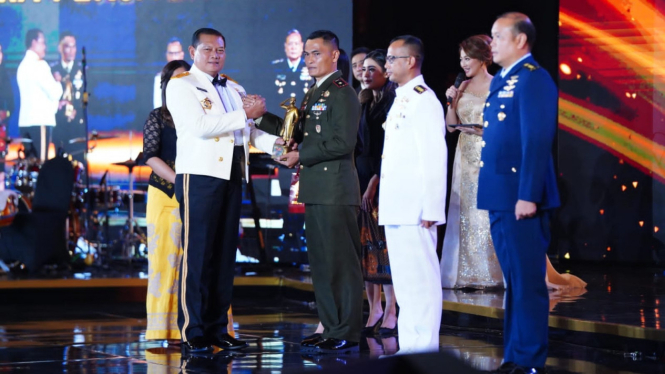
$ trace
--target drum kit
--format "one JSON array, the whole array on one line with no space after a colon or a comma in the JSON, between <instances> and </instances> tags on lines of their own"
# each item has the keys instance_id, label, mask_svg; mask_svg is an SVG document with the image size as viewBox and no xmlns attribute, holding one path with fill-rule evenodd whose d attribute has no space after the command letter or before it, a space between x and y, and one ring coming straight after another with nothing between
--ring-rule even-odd
<instances>
[{"instance_id":1,"label":"drum kit","mask_svg":"<svg viewBox=\"0 0 665 374\"><path fill-rule=\"evenodd\" d=\"M101 179L99 184L92 185L84 163L73 159L71 155L63 154L70 160L74 171L73 186L67 221L68 250L73 259L82 258L86 264L101 263L101 254L112 255L101 248L111 248L108 231L109 221L109 211L114 211L126 205L128 210L128 218L124 229L113 247L121 246L120 255L112 258L130 261L145 257L146 236L136 224L134 216L134 184L133 169L138 165L137 161L132 159L111 164L128 167L129 176L129 191L122 190L117 186L109 186L106 180L106 173ZM20 209L31 211L37 181L43 162L37 157L32 156L32 152L26 152L26 146L33 142L28 138L7 139L7 143L21 144L17 157L4 161L8 165L4 184L6 192L0 194L0 227L9 226ZM116 135L104 135L93 132L87 140L85 137L70 139L69 144L83 143L116 138ZM93 148L88 148L89 153Z\"/></svg>"}]
</instances>

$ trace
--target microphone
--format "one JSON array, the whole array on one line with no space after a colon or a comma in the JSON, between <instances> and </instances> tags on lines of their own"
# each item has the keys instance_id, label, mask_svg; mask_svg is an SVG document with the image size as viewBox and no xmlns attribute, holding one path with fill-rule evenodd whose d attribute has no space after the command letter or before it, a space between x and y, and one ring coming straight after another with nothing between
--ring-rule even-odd
<instances>
[{"instance_id":1,"label":"microphone","mask_svg":"<svg viewBox=\"0 0 665 374\"><path fill-rule=\"evenodd\" d=\"M84 45L82 48L82 64L85 64L86 62L86 49Z\"/></svg>"},{"instance_id":2,"label":"microphone","mask_svg":"<svg viewBox=\"0 0 665 374\"><path fill-rule=\"evenodd\" d=\"M465 73L461 72L459 72L454 82L454 86L455 88L459 88L462 83L466 80L466 76ZM451 97L447 96L447 104L448 106L452 104L453 100Z\"/></svg>"}]
</instances>

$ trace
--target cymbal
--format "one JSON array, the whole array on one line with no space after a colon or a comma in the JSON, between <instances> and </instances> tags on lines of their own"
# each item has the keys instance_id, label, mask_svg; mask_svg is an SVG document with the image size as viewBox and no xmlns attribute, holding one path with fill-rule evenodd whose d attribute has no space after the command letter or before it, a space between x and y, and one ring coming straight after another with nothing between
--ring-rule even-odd
<instances>
[{"instance_id":1,"label":"cymbal","mask_svg":"<svg viewBox=\"0 0 665 374\"><path fill-rule=\"evenodd\" d=\"M12 143L10 144L25 143L32 143L33 141L32 139L28 138L7 138L7 142Z\"/></svg>"},{"instance_id":2,"label":"cymbal","mask_svg":"<svg viewBox=\"0 0 665 374\"><path fill-rule=\"evenodd\" d=\"M138 165L138 163L134 160L130 159L122 162L111 163L114 165L123 166L130 168L132 168Z\"/></svg>"},{"instance_id":3,"label":"cymbal","mask_svg":"<svg viewBox=\"0 0 665 374\"><path fill-rule=\"evenodd\" d=\"M94 132L89 136L89 141L104 140L108 139L117 138L117 135L101 135ZM74 138L69 140L69 144L83 143L87 142L85 137L77 137L79 138Z\"/></svg>"}]
</instances>

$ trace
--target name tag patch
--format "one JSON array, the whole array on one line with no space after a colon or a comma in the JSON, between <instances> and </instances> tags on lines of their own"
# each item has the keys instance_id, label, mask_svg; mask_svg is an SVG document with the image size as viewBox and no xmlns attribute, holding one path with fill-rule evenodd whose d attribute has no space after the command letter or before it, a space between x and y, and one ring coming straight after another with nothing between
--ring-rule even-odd
<instances>
[{"instance_id":1,"label":"name tag patch","mask_svg":"<svg viewBox=\"0 0 665 374\"><path fill-rule=\"evenodd\" d=\"M500 91L498 95L499 98L512 98L514 94L514 91Z\"/></svg>"}]
</instances>

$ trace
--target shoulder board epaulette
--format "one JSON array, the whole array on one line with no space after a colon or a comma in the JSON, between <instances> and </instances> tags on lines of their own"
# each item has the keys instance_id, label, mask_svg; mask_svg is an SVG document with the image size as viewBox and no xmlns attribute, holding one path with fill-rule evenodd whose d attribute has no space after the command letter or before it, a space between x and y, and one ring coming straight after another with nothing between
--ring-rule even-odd
<instances>
[{"instance_id":1,"label":"shoulder board epaulette","mask_svg":"<svg viewBox=\"0 0 665 374\"><path fill-rule=\"evenodd\" d=\"M175 79L185 77L191 74L189 73L191 72L186 71L186 72L181 73L175 76L172 76L171 79Z\"/></svg>"},{"instance_id":2,"label":"shoulder board epaulette","mask_svg":"<svg viewBox=\"0 0 665 374\"><path fill-rule=\"evenodd\" d=\"M337 87L341 88L347 86L348 86L348 84L342 77L338 78L333 82Z\"/></svg>"},{"instance_id":3,"label":"shoulder board epaulette","mask_svg":"<svg viewBox=\"0 0 665 374\"><path fill-rule=\"evenodd\" d=\"M534 71L540 68L540 66L536 66L530 63L525 63L524 66L525 67L529 70L532 71Z\"/></svg>"},{"instance_id":4,"label":"shoulder board epaulette","mask_svg":"<svg viewBox=\"0 0 665 374\"><path fill-rule=\"evenodd\" d=\"M270 63L272 64L276 64L280 63L284 61L284 59L278 59L274 60Z\"/></svg>"},{"instance_id":5,"label":"shoulder board epaulette","mask_svg":"<svg viewBox=\"0 0 665 374\"><path fill-rule=\"evenodd\" d=\"M219 74L223 77L228 78L226 79L234 83L238 84L238 82L227 75L225 74Z\"/></svg>"},{"instance_id":6,"label":"shoulder board epaulette","mask_svg":"<svg viewBox=\"0 0 665 374\"><path fill-rule=\"evenodd\" d=\"M427 91L427 88L421 85L418 85L414 87L414 90L420 94L425 93L423 92Z\"/></svg>"}]
</instances>

